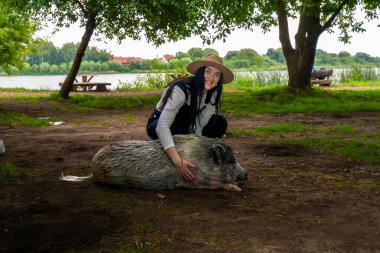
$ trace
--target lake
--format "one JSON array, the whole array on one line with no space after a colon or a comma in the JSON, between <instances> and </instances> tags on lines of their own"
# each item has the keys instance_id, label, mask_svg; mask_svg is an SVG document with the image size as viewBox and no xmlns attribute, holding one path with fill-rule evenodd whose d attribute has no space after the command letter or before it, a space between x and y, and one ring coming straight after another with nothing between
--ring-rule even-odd
<instances>
[{"instance_id":1,"label":"lake","mask_svg":"<svg viewBox=\"0 0 380 253\"><path fill-rule=\"evenodd\" d=\"M34 75L32 76L0 76L0 88L17 88L34 89L55 90L60 90L59 82L64 82L66 75ZM134 74L127 73L129 74L100 74L94 77L91 81L98 82L106 82L111 83L111 87L106 87L112 90L116 89L122 83L131 83L139 77L147 75L146 73ZM340 72L350 69L334 69L332 77L333 83L338 83L339 79ZM260 73L267 73L272 74L275 72L280 73L287 78L287 71L260 71ZM254 75L257 73L253 71L251 72L238 72L234 74L247 75ZM380 68L372 68L378 76L380 74ZM81 78L79 74L77 80L80 82Z\"/></svg>"},{"instance_id":2,"label":"lake","mask_svg":"<svg viewBox=\"0 0 380 253\"><path fill-rule=\"evenodd\" d=\"M0 88L17 88L34 89L55 90L60 90L59 82L64 82L66 75L34 75L32 76L0 76ZM147 75L142 73L140 74L100 74L94 77L91 81L98 82L106 82L111 83L111 87L106 87L113 90L119 86L121 82L125 83L126 82L130 83L134 81L137 77ZM81 78L79 74L77 80L80 82Z\"/></svg>"}]
</instances>

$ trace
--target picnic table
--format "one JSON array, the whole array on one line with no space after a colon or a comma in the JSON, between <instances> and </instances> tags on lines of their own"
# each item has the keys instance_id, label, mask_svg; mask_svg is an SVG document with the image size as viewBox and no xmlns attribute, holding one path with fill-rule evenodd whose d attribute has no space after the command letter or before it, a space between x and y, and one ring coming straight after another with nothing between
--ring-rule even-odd
<instances>
[{"instance_id":1,"label":"picnic table","mask_svg":"<svg viewBox=\"0 0 380 253\"><path fill-rule=\"evenodd\" d=\"M320 69L316 69L312 71L311 80L311 84L318 84L321 86L330 86L332 82L332 78L331 80L330 78L333 73L333 70L331 69L326 69L322 68Z\"/></svg>"},{"instance_id":2,"label":"picnic table","mask_svg":"<svg viewBox=\"0 0 380 253\"><path fill-rule=\"evenodd\" d=\"M95 86L95 90L98 91L107 91L107 90L106 86L111 85L111 83L101 82L91 82L92 79L96 76L98 75L94 74L82 74L81 77L81 82L78 82L77 78L75 78L75 81L72 86L72 90L77 91L79 87L80 88L84 91L92 90ZM63 83L61 82L59 84L61 87Z\"/></svg>"}]
</instances>

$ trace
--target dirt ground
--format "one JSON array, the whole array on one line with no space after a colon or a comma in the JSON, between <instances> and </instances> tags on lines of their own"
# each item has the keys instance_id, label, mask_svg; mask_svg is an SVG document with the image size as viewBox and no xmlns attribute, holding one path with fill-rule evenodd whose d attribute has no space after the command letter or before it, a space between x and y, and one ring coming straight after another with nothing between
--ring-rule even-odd
<instances>
[{"instance_id":1,"label":"dirt ground","mask_svg":"<svg viewBox=\"0 0 380 253\"><path fill-rule=\"evenodd\" d=\"M150 112L150 108L138 108L128 116L117 110L101 110L82 112L68 108L60 110L66 106L48 102L36 103L17 102L10 100L0 100L0 106L9 111L20 112L36 117L53 117L64 124L44 127L6 126L0 124L0 137L4 142L7 152L0 157L0 162L9 161L24 171L26 176L0 185L0 252L380 252L380 218L379 187L366 187L366 185L379 185L380 173L380 164L366 164L318 151L309 150L297 145L278 145L259 138L226 136L223 141L233 147L238 161L248 172L249 180L241 185L242 192L230 192L219 190L198 190L190 189L156 190L120 189L98 185L90 181L76 183L59 181L60 174L88 175L91 158L101 147L118 140L148 140L145 130L145 122ZM362 127L361 131L380 131L380 113L357 113L353 114L319 114L253 115L241 118L225 115L229 121L229 129L247 128L284 122L297 122L311 124L319 127L340 124L352 124Z\"/></svg>"}]
</instances>

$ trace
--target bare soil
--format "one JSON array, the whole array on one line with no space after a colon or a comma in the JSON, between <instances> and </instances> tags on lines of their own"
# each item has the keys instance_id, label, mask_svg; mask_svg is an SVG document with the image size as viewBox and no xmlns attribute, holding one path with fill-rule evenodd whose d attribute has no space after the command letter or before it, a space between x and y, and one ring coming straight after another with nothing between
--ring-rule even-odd
<instances>
[{"instance_id":1,"label":"bare soil","mask_svg":"<svg viewBox=\"0 0 380 253\"><path fill-rule=\"evenodd\" d=\"M0 106L9 111L20 112L36 117L53 117L52 121L64 121L61 125L42 127L8 126L0 125L0 137L4 142L7 152L0 157L0 162L9 161L25 172L25 176L0 185L0 252L380 252L380 227L379 178L380 164L367 164L332 155L321 151L309 150L297 145L280 145L254 137L235 137L228 135L222 140L234 148L238 162L248 171L249 180L241 185L242 192L230 192L219 190L200 190L190 189L156 190L120 189L98 185L89 180L81 183L59 181L60 173L82 175L88 175L91 158L101 147L118 140L148 140L145 130L145 123L151 108L138 108L128 116L117 110L98 110L87 112L72 110L63 103L53 103L45 101L38 103L15 102L10 96L8 100L0 100ZM380 113L356 113L352 114L318 114L254 115L238 118L226 114L230 129L246 128L283 122L302 122L318 126L332 126L338 124L352 124L360 127L361 131L380 131ZM0 97L7 95L0 93Z\"/></svg>"}]
</instances>

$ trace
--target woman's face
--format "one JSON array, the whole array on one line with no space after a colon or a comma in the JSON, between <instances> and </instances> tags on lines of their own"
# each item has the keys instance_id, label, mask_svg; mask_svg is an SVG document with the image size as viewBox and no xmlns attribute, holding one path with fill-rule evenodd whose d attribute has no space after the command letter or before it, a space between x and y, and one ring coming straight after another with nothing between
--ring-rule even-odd
<instances>
[{"instance_id":1,"label":"woman's face","mask_svg":"<svg viewBox=\"0 0 380 253\"><path fill-rule=\"evenodd\" d=\"M206 66L204 76L204 89L207 91L212 89L217 86L218 83L220 79L221 75L222 72L218 69L212 66Z\"/></svg>"}]
</instances>

